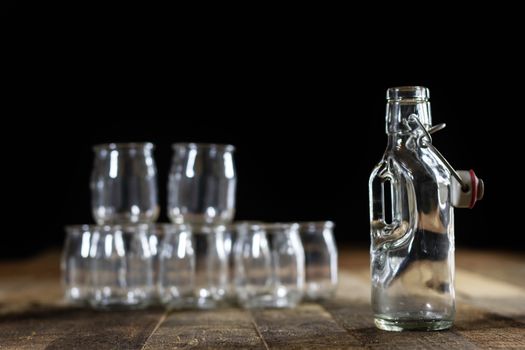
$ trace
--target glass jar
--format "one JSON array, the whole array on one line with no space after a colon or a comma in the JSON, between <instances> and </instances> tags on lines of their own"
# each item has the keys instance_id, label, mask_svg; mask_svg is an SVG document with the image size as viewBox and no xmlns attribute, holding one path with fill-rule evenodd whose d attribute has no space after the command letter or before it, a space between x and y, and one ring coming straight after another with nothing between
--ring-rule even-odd
<instances>
[{"instance_id":1,"label":"glass jar","mask_svg":"<svg viewBox=\"0 0 525 350\"><path fill-rule=\"evenodd\" d=\"M337 249L333 233L334 222L328 221L322 222L299 222L299 230L305 254L305 299L314 300L328 299L334 296L337 286L338 278L337 253Z\"/></svg>"},{"instance_id":2,"label":"glass jar","mask_svg":"<svg viewBox=\"0 0 525 350\"><path fill-rule=\"evenodd\" d=\"M152 302L155 292L153 264L154 258L151 249L150 239L152 230L151 225L141 224L134 225L90 226L91 238L89 253L91 265L91 279L92 291L89 302L93 308L138 308L147 306Z\"/></svg>"},{"instance_id":3,"label":"glass jar","mask_svg":"<svg viewBox=\"0 0 525 350\"><path fill-rule=\"evenodd\" d=\"M372 172L369 183L370 204L372 304L376 326L381 329L395 331L416 329L437 330L451 328L455 313L454 274L454 220L451 202L451 174L433 147L425 147L432 124L428 89L421 87L400 87L387 90L386 126L388 144L382 159Z\"/></svg>"},{"instance_id":4,"label":"glass jar","mask_svg":"<svg viewBox=\"0 0 525 350\"><path fill-rule=\"evenodd\" d=\"M192 244L192 236L189 227L182 225L165 225L164 234L158 248L159 264L159 271L157 279L159 296L162 303L172 308L182 308L187 306L186 301L193 296L193 292L195 269L195 263L194 250Z\"/></svg>"},{"instance_id":5,"label":"glass jar","mask_svg":"<svg viewBox=\"0 0 525 350\"><path fill-rule=\"evenodd\" d=\"M94 146L95 158L91 179L92 203L92 209L95 220L99 225L141 223L154 223L158 217L159 213L157 186L157 172L152 153L154 145L150 143L113 143Z\"/></svg>"},{"instance_id":6,"label":"glass jar","mask_svg":"<svg viewBox=\"0 0 525 350\"><path fill-rule=\"evenodd\" d=\"M224 246L224 226L201 226L173 225L172 230L167 231L160 249L160 281L159 288L162 302L170 308L179 309L189 308L208 309L214 308L222 304L226 295L228 280L228 264Z\"/></svg>"},{"instance_id":7,"label":"glass jar","mask_svg":"<svg viewBox=\"0 0 525 350\"><path fill-rule=\"evenodd\" d=\"M244 308L288 308L295 307L302 299L304 283L304 251L299 234L297 224L246 224L238 226L238 237L234 245L235 265L235 280L237 300Z\"/></svg>"},{"instance_id":8,"label":"glass jar","mask_svg":"<svg viewBox=\"0 0 525 350\"><path fill-rule=\"evenodd\" d=\"M185 143L178 143L173 145L174 152L168 185L168 215L172 222L179 224L188 223L202 225L214 225L230 223L233 219L235 210L236 175L233 157L234 147L230 145Z\"/></svg>"},{"instance_id":9,"label":"glass jar","mask_svg":"<svg viewBox=\"0 0 525 350\"><path fill-rule=\"evenodd\" d=\"M75 304L87 304L92 291L92 279L91 260L90 255L92 231L92 226L86 225L66 226L66 235L61 262L62 284L65 291L65 299L69 302Z\"/></svg>"}]
</instances>

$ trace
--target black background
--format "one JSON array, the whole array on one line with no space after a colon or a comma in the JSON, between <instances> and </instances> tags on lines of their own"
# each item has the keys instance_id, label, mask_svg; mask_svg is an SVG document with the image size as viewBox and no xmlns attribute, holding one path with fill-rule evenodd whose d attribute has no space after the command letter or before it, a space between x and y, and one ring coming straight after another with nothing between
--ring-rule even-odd
<instances>
[{"instance_id":1,"label":"black background","mask_svg":"<svg viewBox=\"0 0 525 350\"><path fill-rule=\"evenodd\" d=\"M386 88L393 86L422 85L430 89L433 123L447 122L447 129L434 135L434 144L457 169L473 169L486 183L486 197L473 209L456 210L456 241L459 246L524 249L525 239L519 221L523 215L521 176L516 168L523 157L523 136L517 124L522 118L522 72L517 41L509 45L486 35L472 36L451 46L439 37L422 42L346 35L335 37L288 36L275 41L247 36L242 40L210 33L191 40L185 35L168 39L125 32L90 35L89 31L49 22L26 35L11 38L18 50L10 51L9 78L3 100L4 124L2 128L4 161L4 222L0 258L29 255L62 244L65 224L93 223L90 206L89 179L93 159L92 144L111 142L150 141L156 145L155 156L158 169L162 212L161 221L166 221L166 181L172 152L171 143L184 141L228 143L236 146L235 160L238 176L237 219L256 219L273 221L334 220L338 244L367 246L369 239L367 178L387 145L384 129Z\"/></svg>"}]
</instances>

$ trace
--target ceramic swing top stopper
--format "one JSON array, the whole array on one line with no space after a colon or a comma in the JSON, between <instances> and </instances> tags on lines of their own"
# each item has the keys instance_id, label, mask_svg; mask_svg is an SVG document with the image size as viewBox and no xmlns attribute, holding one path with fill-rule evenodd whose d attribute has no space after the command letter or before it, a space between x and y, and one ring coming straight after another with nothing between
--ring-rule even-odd
<instances>
[{"instance_id":1,"label":"ceramic swing top stopper","mask_svg":"<svg viewBox=\"0 0 525 350\"><path fill-rule=\"evenodd\" d=\"M473 208L476 202L482 199L484 194L484 184L482 180L477 177L473 170L468 171L462 170L457 171L463 182L462 186L454 177L451 186L451 198L453 206L457 208Z\"/></svg>"}]
</instances>

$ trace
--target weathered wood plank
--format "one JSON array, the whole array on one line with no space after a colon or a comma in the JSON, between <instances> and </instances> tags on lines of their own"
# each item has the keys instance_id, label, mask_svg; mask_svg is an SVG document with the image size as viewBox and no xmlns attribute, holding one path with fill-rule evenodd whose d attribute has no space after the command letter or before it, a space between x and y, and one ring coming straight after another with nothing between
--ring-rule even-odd
<instances>
[{"instance_id":1,"label":"weathered wood plank","mask_svg":"<svg viewBox=\"0 0 525 350\"><path fill-rule=\"evenodd\" d=\"M373 315L369 303L338 299L323 304L326 309L332 314L335 320L351 334L359 340L359 344L367 348L410 349L478 349L478 347L466 338L455 332L450 331L436 332L390 332L382 331L376 328L373 322Z\"/></svg>"},{"instance_id":2,"label":"weathered wood plank","mask_svg":"<svg viewBox=\"0 0 525 350\"><path fill-rule=\"evenodd\" d=\"M466 259L457 259L464 262L483 260L483 256L489 256L488 262L498 264L499 268L508 272L500 274L506 278L494 278L491 274L485 275L487 269L481 268L482 264L470 265L480 269L473 272L462 267L456 267L456 292L458 301L479 307L489 312L525 322L525 288L513 281L525 281L525 259L511 253L509 268L505 264L505 254L487 252L481 255L477 253L469 251L463 253L459 252L459 256L471 256ZM356 298L360 300L369 300L370 286L370 281L368 264L354 262L353 265L362 267L349 270L344 268L340 273L341 286L338 290L337 296L341 298ZM367 258L365 253L355 253L362 261ZM523 265L516 263L523 260ZM359 285L360 281L364 284Z\"/></svg>"},{"instance_id":3,"label":"weathered wood plank","mask_svg":"<svg viewBox=\"0 0 525 350\"><path fill-rule=\"evenodd\" d=\"M50 277L56 279L58 279L60 272L60 251L48 251L28 259L7 261L0 261L0 280L6 280L4 279L23 275L30 277L45 278Z\"/></svg>"},{"instance_id":4,"label":"weathered wood plank","mask_svg":"<svg viewBox=\"0 0 525 350\"><path fill-rule=\"evenodd\" d=\"M468 339L470 343L477 345L481 349L525 349L525 324L510 318L487 312L479 308L459 302L457 308L457 315L453 331Z\"/></svg>"},{"instance_id":5,"label":"weathered wood plank","mask_svg":"<svg viewBox=\"0 0 525 350\"><path fill-rule=\"evenodd\" d=\"M525 289L525 254L521 253L484 251L468 250L459 250L456 256L456 265L463 270L477 273L495 280L509 283Z\"/></svg>"},{"instance_id":6,"label":"weathered wood plank","mask_svg":"<svg viewBox=\"0 0 525 350\"><path fill-rule=\"evenodd\" d=\"M458 299L466 303L477 306L493 313L508 317L521 318L525 318L525 288L519 287L515 285L485 276L480 273L475 273L461 269L457 269L456 274L457 278L456 287Z\"/></svg>"},{"instance_id":7,"label":"weathered wood plank","mask_svg":"<svg viewBox=\"0 0 525 350\"><path fill-rule=\"evenodd\" d=\"M53 308L51 309L46 308L44 309L36 310L19 314L4 315L0 317L0 349L44 349L51 342L57 338L66 335L77 322L76 318L72 317L77 311Z\"/></svg>"},{"instance_id":8,"label":"weathered wood plank","mask_svg":"<svg viewBox=\"0 0 525 350\"><path fill-rule=\"evenodd\" d=\"M146 340L157 324L163 313L163 310L117 311L99 312L95 311L67 308L57 308L45 309L19 314L5 315L0 317L0 349L141 349Z\"/></svg>"},{"instance_id":9,"label":"weathered wood plank","mask_svg":"<svg viewBox=\"0 0 525 350\"><path fill-rule=\"evenodd\" d=\"M280 310L253 310L252 314L259 332L270 349L302 349L306 348L317 349L362 349L359 342L355 337L337 324L330 314L319 305L310 303L305 303L294 309Z\"/></svg>"},{"instance_id":10,"label":"weathered wood plank","mask_svg":"<svg viewBox=\"0 0 525 350\"><path fill-rule=\"evenodd\" d=\"M24 310L31 310L40 305L47 306L59 306L62 302L62 298L63 294L60 283L59 258L60 260L59 252L49 252L27 260L4 262L0 262L0 315L7 314L15 312L19 313Z\"/></svg>"},{"instance_id":11,"label":"weathered wood plank","mask_svg":"<svg viewBox=\"0 0 525 350\"><path fill-rule=\"evenodd\" d=\"M524 320L525 297L524 290L516 286L484 276L459 269L457 271L458 308L455 326L451 331L426 333L416 332L393 333L377 330L373 324L373 318L369 303L370 288L367 268L365 267L351 273L344 271L340 273L340 287L337 300L323 303L324 307L333 315L335 320L359 340L363 346L373 348L387 347L392 349L413 348L439 349L456 348L466 349L505 348L512 349L525 348L524 324L520 322Z\"/></svg>"},{"instance_id":12,"label":"weathered wood plank","mask_svg":"<svg viewBox=\"0 0 525 350\"><path fill-rule=\"evenodd\" d=\"M410 348L443 349L455 348L466 349L525 349L525 259L517 254L507 254L458 250L457 256L457 316L454 329L443 332L414 332L394 333L377 330L374 326L370 306L370 283L367 250L340 252L340 284L336 300L320 304L304 304L293 310L259 310L250 312L238 309L224 309L209 311L185 311L166 314L161 310L98 312L64 307L61 300L57 254L46 254L31 260L20 262L1 262L0 267L0 349L81 349L85 348L112 349L218 348L290 348L380 348L401 349Z\"/></svg>"},{"instance_id":13,"label":"weathered wood plank","mask_svg":"<svg viewBox=\"0 0 525 350\"><path fill-rule=\"evenodd\" d=\"M144 350L170 349L266 349L265 344L258 334L249 312L239 309L230 308L217 310L203 311L194 310L186 311L177 311L170 313L158 328L147 341Z\"/></svg>"},{"instance_id":14,"label":"weathered wood plank","mask_svg":"<svg viewBox=\"0 0 525 350\"><path fill-rule=\"evenodd\" d=\"M355 271L349 272L347 270L339 271L339 280L338 287L336 291L336 298L348 300L356 300L362 302L370 303L371 294L369 273L366 273L367 270L360 269Z\"/></svg>"},{"instance_id":15,"label":"weathered wood plank","mask_svg":"<svg viewBox=\"0 0 525 350\"><path fill-rule=\"evenodd\" d=\"M39 307L59 307L64 305L63 294L58 278L41 278L37 277L33 278L22 276L0 281L0 315L15 313L19 313L25 310L31 311Z\"/></svg>"}]
</instances>

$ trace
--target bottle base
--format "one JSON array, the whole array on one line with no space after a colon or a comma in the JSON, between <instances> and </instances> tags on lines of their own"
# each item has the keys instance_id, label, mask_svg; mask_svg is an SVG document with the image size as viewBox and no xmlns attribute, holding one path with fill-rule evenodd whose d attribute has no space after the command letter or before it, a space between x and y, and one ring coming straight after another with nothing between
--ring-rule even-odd
<instances>
[{"instance_id":1,"label":"bottle base","mask_svg":"<svg viewBox=\"0 0 525 350\"><path fill-rule=\"evenodd\" d=\"M453 324L453 320L388 320L380 318L374 318L374 322L377 328L387 331L395 331L399 332L404 331L434 331L445 330L451 328Z\"/></svg>"}]
</instances>

